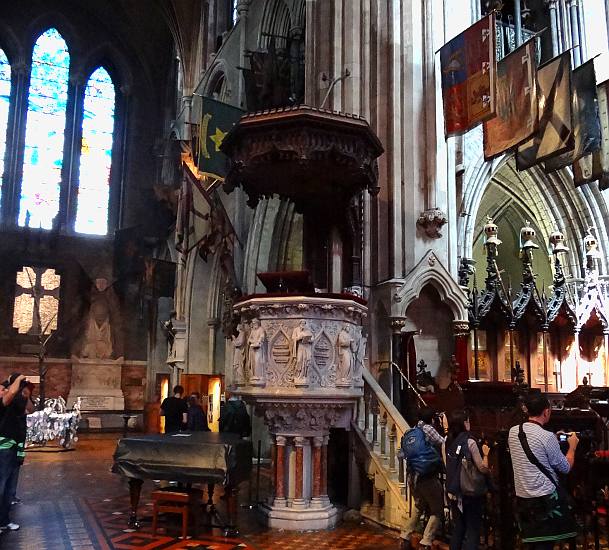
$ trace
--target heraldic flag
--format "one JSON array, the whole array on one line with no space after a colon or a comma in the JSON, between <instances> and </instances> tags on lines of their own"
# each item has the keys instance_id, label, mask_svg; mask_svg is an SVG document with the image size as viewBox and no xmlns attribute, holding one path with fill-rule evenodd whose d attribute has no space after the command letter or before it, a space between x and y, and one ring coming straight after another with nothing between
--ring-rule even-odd
<instances>
[{"instance_id":1,"label":"heraldic flag","mask_svg":"<svg viewBox=\"0 0 609 550\"><path fill-rule=\"evenodd\" d=\"M551 172L574 164L583 157L600 149L601 139L601 133L598 113L596 87L596 79L593 60L590 60L579 67L572 72L572 123L574 138L574 147L569 151L561 155L548 159L544 164L545 172Z\"/></svg>"},{"instance_id":2,"label":"heraldic flag","mask_svg":"<svg viewBox=\"0 0 609 550\"><path fill-rule=\"evenodd\" d=\"M199 140L197 166L198 170L202 173L216 178L223 179L227 170L227 156L221 152L220 146L225 136L244 114L243 110L207 97L202 97L201 119L199 131Z\"/></svg>"},{"instance_id":3,"label":"heraldic flag","mask_svg":"<svg viewBox=\"0 0 609 550\"><path fill-rule=\"evenodd\" d=\"M478 22L443 46L440 50L445 126L445 135L449 136L462 134L478 124L494 116L495 112L495 83L496 49L495 18L494 12Z\"/></svg>"},{"instance_id":4,"label":"heraldic flag","mask_svg":"<svg viewBox=\"0 0 609 550\"><path fill-rule=\"evenodd\" d=\"M484 123L484 157L488 160L520 144L531 137L538 128L538 109L536 89L536 68L534 39L531 39L500 61L497 68L497 80L496 117Z\"/></svg>"},{"instance_id":5,"label":"heraldic flag","mask_svg":"<svg viewBox=\"0 0 609 550\"><path fill-rule=\"evenodd\" d=\"M573 169L574 183L577 186L599 180L599 189L604 190L609 187L609 80L597 87L598 112L601 134L601 141L599 150L584 156L573 164Z\"/></svg>"},{"instance_id":6,"label":"heraldic flag","mask_svg":"<svg viewBox=\"0 0 609 550\"><path fill-rule=\"evenodd\" d=\"M537 134L531 139L519 146L516 161L518 170L525 170L550 157L566 152L573 147L573 142L571 108L571 59L570 50L543 65L537 69L537 89L539 112L539 128Z\"/></svg>"}]
</instances>

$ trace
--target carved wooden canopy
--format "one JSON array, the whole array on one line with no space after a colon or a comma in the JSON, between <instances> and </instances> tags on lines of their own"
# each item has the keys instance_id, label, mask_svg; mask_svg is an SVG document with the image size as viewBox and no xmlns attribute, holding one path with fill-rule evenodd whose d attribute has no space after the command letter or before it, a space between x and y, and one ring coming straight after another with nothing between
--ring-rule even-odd
<instances>
[{"instance_id":1,"label":"carved wooden canopy","mask_svg":"<svg viewBox=\"0 0 609 550\"><path fill-rule=\"evenodd\" d=\"M223 185L227 193L241 186L249 196L248 205L255 207L260 198L275 194L292 200L301 211L305 206L342 205L346 206L350 198L365 189L374 194L378 192L378 173L377 158L383 153L383 147L365 119L361 117L302 105L298 106L264 111L245 115L223 140L221 149L229 158L229 169Z\"/></svg>"}]
</instances>

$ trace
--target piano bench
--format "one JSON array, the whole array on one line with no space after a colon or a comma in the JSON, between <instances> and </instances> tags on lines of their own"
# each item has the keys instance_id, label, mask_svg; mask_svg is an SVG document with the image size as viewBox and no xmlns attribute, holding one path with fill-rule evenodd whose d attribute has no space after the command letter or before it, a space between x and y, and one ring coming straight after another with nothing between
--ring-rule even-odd
<instances>
[{"instance_id":1,"label":"piano bench","mask_svg":"<svg viewBox=\"0 0 609 550\"><path fill-rule=\"evenodd\" d=\"M188 492L180 492L172 491L158 490L151 493L153 504L152 533L156 536L158 513L168 513L181 514L182 518L182 539L187 538L190 513L196 514L197 505L202 504L202 491L198 490L191 490Z\"/></svg>"}]
</instances>

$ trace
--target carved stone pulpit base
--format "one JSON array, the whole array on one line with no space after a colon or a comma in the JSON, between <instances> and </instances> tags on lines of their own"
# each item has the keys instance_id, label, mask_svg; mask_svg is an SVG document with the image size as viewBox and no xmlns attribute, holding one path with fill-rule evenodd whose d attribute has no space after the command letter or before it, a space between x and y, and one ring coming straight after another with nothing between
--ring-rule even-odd
<instances>
[{"instance_id":1,"label":"carved stone pulpit base","mask_svg":"<svg viewBox=\"0 0 609 550\"><path fill-rule=\"evenodd\" d=\"M266 525L271 528L301 531L330 529L336 526L339 519L338 511L335 506L326 501L326 505L322 507L313 506L313 502L309 508L299 509L292 507L277 507L273 505L264 505L259 507L261 518Z\"/></svg>"}]
</instances>

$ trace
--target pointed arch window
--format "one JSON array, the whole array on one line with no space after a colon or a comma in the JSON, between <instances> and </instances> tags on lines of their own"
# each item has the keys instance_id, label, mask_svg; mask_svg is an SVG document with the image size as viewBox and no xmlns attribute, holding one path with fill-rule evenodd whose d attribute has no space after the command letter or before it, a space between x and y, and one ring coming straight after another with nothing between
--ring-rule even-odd
<instances>
[{"instance_id":1,"label":"pointed arch window","mask_svg":"<svg viewBox=\"0 0 609 550\"><path fill-rule=\"evenodd\" d=\"M27 113L27 120L21 193L18 220L20 226L48 229L52 228L54 220L59 212L66 120L66 110L68 95L70 57L66 43L58 31L52 28L42 34L36 42L33 50Z\"/></svg>"},{"instance_id":2,"label":"pointed arch window","mask_svg":"<svg viewBox=\"0 0 609 550\"><path fill-rule=\"evenodd\" d=\"M75 222L75 231L80 233L106 235L108 228L108 215L115 115L115 88L111 76L105 68L99 67L91 75L85 89L82 130L82 138L79 170L77 208Z\"/></svg>"},{"instance_id":3,"label":"pointed arch window","mask_svg":"<svg viewBox=\"0 0 609 550\"><path fill-rule=\"evenodd\" d=\"M4 227L18 227L102 236L107 235L119 220L112 213L118 210L119 194L112 192L113 169L120 169L121 149L126 133L126 124L117 120L125 101L114 74L105 61L92 66L86 81L81 84L70 78L75 65L82 66L82 60L71 56L67 42L57 28L51 27L34 37L29 75L11 79L11 67L7 54L0 48L0 225ZM118 133L124 138L118 144L114 138ZM12 82L17 89L11 89Z\"/></svg>"},{"instance_id":4,"label":"pointed arch window","mask_svg":"<svg viewBox=\"0 0 609 550\"><path fill-rule=\"evenodd\" d=\"M0 202L2 199L2 185L4 170L4 166L6 150L6 142L8 119L10 105L11 85L11 68L7 56L1 48L0 50Z\"/></svg>"}]
</instances>

